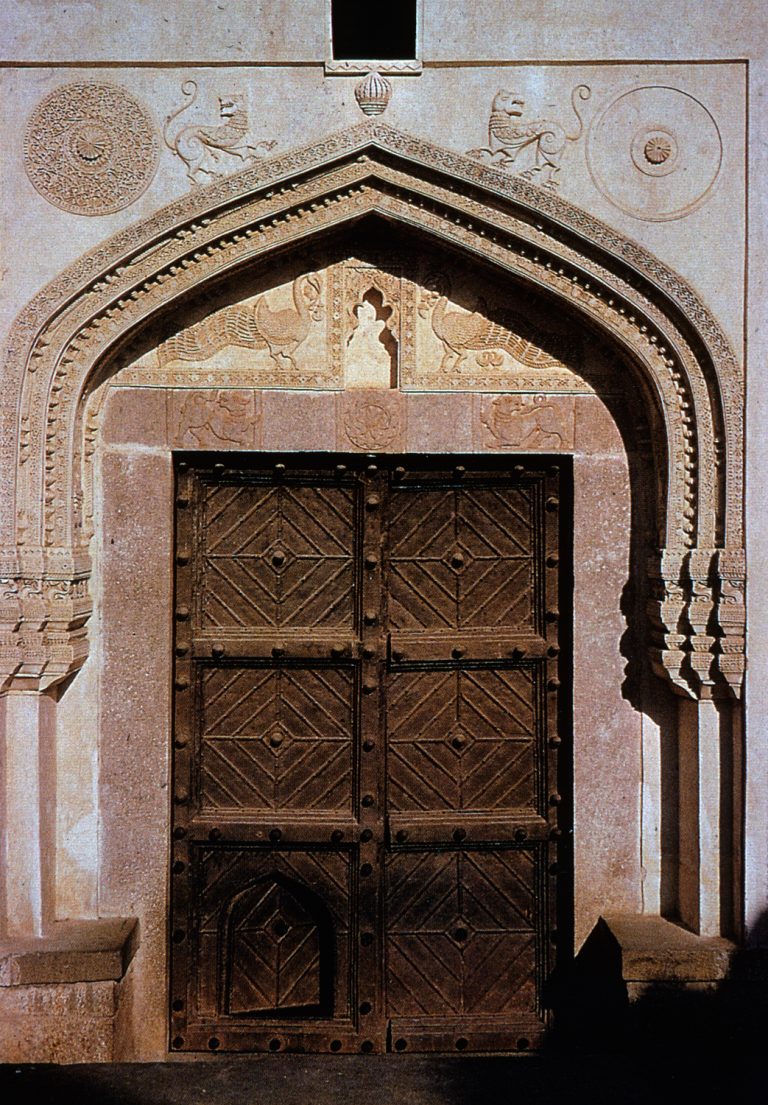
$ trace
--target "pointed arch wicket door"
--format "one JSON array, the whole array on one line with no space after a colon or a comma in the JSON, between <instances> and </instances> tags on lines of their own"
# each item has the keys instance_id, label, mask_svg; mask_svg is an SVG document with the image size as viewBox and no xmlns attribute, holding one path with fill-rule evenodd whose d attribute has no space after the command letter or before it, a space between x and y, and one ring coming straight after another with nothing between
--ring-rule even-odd
<instances>
[{"instance_id":1,"label":"pointed arch wicket door","mask_svg":"<svg viewBox=\"0 0 768 1105\"><path fill-rule=\"evenodd\" d=\"M340 457L188 457L177 462L174 759L171 951L171 1047L177 1050L434 1051L508 1051L537 1044L546 1026L544 991L552 960L558 872L553 853L565 814L558 790L560 663L558 655L560 468L546 461Z\"/></svg>"}]
</instances>

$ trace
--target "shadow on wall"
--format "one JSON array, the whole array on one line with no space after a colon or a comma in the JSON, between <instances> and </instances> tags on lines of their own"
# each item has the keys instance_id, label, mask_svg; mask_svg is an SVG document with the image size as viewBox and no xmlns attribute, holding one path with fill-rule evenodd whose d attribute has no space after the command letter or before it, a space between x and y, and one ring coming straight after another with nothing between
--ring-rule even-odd
<instances>
[{"instance_id":1,"label":"shadow on wall","mask_svg":"<svg viewBox=\"0 0 768 1105\"><path fill-rule=\"evenodd\" d=\"M725 977L715 981L686 980L629 982L623 977L621 947L602 918L593 930L577 957L554 981L549 1001L556 1012L556 1026L547 1043L548 1049L569 1054L587 1050L628 1057L653 1056L653 1061L702 1062L712 1072L723 1063L733 1064L764 1053L766 1027L768 1023L768 947L733 950ZM758 928L763 930L768 920L765 913Z\"/></svg>"}]
</instances>

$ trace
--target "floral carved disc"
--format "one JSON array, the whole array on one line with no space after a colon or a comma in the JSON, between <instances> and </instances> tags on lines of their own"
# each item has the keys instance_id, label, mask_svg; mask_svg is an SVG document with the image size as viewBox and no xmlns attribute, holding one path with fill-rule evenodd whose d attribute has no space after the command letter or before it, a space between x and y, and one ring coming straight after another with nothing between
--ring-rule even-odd
<instances>
[{"instance_id":1,"label":"floral carved disc","mask_svg":"<svg viewBox=\"0 0 768 1105\"><path fill-rule=\"evenodd\" d=\"M362 449L383 449L390 445L400 431L400 425L397 413L382 402L363 400L355 403L346 413L344 420L344 426L347 436L352 443Z\"/></svg>"},{"instance_id":2,"label":"floral carved disc","mask_svg":"<svg viewBox=\"0 0 768 1105\"><path fill-rule=\"evenodd\" d=\"M71 213L92 216L109 214L127 207L146 190L157 169L158 141L152 119L146 109L123 89L112 84L78 83L57 88L36 107L28 123L24 146L26 172L33 186L51 204Z\"/></svg>"}]
</instances>

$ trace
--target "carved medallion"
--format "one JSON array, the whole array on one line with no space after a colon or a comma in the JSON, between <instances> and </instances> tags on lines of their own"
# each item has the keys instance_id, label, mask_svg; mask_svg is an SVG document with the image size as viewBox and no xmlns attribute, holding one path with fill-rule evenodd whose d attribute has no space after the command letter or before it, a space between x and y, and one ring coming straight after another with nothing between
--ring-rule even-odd
<instances>
[{"instance_id":1,"label":"carved medallion","mask_svg":"<svg viewBox=\"0 0 768 1105\"><path fill-rule=\"evenodd\" d=\"M353 398L348 395L342 397L345 408L343 414L343 429L348 443L362 450L371 451L386 450L396 444L402 433L402 419L396 395L383 394L374 398Z\"/></svg>"},{"instance_id":2,"label":"carved medallion","mask_svg":"<svg viewBox=\"0 0 768 1105\"><path fill-rule=\"evenodd\" d=\"M58 88L40 103L29 120L24 143L26 172L33 186L51 204L71 213L92 216L109 214L130 206L146 189L157 171L158 143L152 119L145 108L122 88L110 84L78 83Z\"/></svg>"},{"instance_id":3,"label":"carved medallion","mask_svg":"<svg viewBox=\"0 0 768 1105\"><path fill-rule=\"evenodd\" d=\"M706 200L719 174L722 160L722 143L716 122L707 109L691 95L671 87L649 86L637 88L621 94L604 109L591 128L587 146L588 165L594 182L606 198L626 213L647 221L665 221L680 218L692 212Z\"/></svg>"}]
</instances>

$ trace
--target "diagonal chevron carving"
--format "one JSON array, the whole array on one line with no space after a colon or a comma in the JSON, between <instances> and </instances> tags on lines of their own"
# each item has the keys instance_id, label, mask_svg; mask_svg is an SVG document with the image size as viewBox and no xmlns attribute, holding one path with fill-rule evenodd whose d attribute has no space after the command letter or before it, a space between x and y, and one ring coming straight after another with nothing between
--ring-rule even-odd
<instances>
[{"instance_id":1,"label":"diagonal chevron carving","mask_svg":"<svg viewBox=\"0 0 768 1105\"><path fill-rule=\"evenodd\" d=\"M388 895L387 946L387 998L390 1015L406 1016L427 1015L495 1014L510 1011L535 1011L536 955L532 918L534 913L534 877L532 857L522 851L471 852L402 854L391 857L387 867Z\"/></svg>"},{"instance_id":2,"label":"diagonal chevron carving","mask_svg":"<svg viewBox=\"0 0 768 1105\"><path fill-rule=\"evenodd\" d=\"M417 496L410 488L397 492L391 513L389 531L389 619L394 629L472 628L498 626L523 629L532 625L532 602L534 535L533 507L529 491L518 487L420 490Z\"/></svg>"},{"instance_id":3,"label":"diagonal chevron carving","mask_svg":"<svg viewBox=\"0 0 768 1105\"><path fill-rule=\"evenodd\" d=\"M203 738L201 758L202 803L206 807L225 808L342 810L350 807L353 736L353 673L348 669L223 668L206 669L203 679Z\"/></svg>"},{"instance_id":4,"label":"diagonal chevron carving","mask_svg":"<svg viewBox=\"0 0 768 1105\"><path fill-rule=\"evenodd\" d=\"M268 488L247 484L238 486L216 485L207 490L203 532L201 615L202 627L284 628L352 626L353 617L352 590L354 582L353 547L354 499L351 489L340 487L283 486Z\"/></svg>"},{"instance_id":5,"label":"diagonal chevron carving","mask_svg":"<svg viewBox=\"0 0 768 1105\"><path fill-rule=\"evenodd\" d=\"M389 679L388 735L390 759L389 807L393 810L488 810L531 809L534 802L536 699L535 675L530 668L513 669L394 672Z\"/></svg>"}]
</instances>

